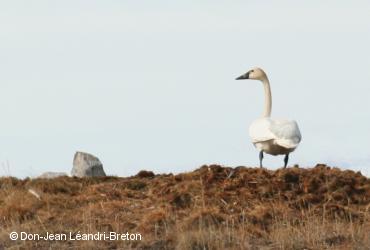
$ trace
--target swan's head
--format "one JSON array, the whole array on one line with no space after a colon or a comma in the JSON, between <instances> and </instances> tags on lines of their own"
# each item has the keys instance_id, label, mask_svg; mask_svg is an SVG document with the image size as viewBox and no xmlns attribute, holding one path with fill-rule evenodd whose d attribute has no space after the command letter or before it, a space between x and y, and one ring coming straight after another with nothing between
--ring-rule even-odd
<instances>
[{"instance_id":1,"label":"swan's head","mask_svg":"<svg viewBox=\"0 0 370 250\"><path fill-rule=\"evenodd\" d=\"M267 79L266 73L260 68L253 68L244 74L236 78L236 80L241 80L250 79L261 80Z\"/></svg>"}]
</instances>

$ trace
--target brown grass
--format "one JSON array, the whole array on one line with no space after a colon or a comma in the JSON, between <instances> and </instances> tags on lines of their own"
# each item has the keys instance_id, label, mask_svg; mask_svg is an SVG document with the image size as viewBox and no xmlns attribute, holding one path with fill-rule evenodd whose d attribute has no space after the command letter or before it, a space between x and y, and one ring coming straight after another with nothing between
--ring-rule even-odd
<instances>
[{"instance_id":1,"label":"brown grass","mask_svg":"<svg viewBox=\"0 0 370 250\"><path fill-rule=\"evenodd\" d=\"M23 249L89 249L94 248L125 249L370 249L370 179L352 171L344 171L322 165L309 169L294 168L271 171L264 169L239 167L235 169L212 165L202 167L192 172L175 175L156 175L148 171L141 171L136 176L125 178L112 177L96 178L82 178L60 177L53 179L30 179L20 180L9 177L0 179L0 248ZM43 234L48 233L92 233L101 232L140 233L144 239L140 241L11 241L8 234L13 231ZM31 188L40 198L29 192Z\"/></svg>"}]
</instances>

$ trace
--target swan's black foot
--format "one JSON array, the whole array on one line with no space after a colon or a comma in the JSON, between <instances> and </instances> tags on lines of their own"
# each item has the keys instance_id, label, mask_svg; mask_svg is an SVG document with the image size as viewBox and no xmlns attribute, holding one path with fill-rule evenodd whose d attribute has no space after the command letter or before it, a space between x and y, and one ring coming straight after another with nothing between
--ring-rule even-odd
<instances>
[{"instance_id":1,"label":"swan's black foot","mask_svg":"<svg viewBox=\"0 0 370 250\"><path fill-rule=\"evenodd\" d=\"M264 167L262 165L263 155L263 151L260 151L259 156L260 164L260 168Z\"/></svg>"},{"instance_id":2,"label":"swan's black foot","mask_svg":"<svg viewBox=\"0 0 370 250\"><path fill-rule=\"evenodd\" d=\"M284 162L284 168L286 168L288 163L289 157L289 153L285 155Z\"/></svg>"}]
</instances>

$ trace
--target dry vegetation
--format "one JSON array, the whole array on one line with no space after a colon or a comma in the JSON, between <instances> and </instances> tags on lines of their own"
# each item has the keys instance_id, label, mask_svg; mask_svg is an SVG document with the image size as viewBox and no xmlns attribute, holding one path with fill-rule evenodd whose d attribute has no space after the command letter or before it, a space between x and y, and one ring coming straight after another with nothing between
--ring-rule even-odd
<instances>
[{"instance_id":1,"label":"dry vegetation","mask_svg":"<svg viewBox=\"0 0 370 250\"><path fill-rule=\"evenodd\" d=\"M370 249L370 179L352 171L343 171L322 165L309 169L294 168L271 171L264 169L239 167L235 169L213 165L202 167L192 172L175 175L155 175L151 172L141 171L137 176L126 178L111 177L99 178L82 178L59 177L55 179L30 179L20 180L10 177L0 178L0 248L27 249L65 249L69 248L90 249L94 247L114 249L285 249ZM119 232L142 233L143 241L11 241L8 234L13 231L43 234L47 232L58 233L80 232L87 233L115 231Z\"/></svg>"}]
</instances>

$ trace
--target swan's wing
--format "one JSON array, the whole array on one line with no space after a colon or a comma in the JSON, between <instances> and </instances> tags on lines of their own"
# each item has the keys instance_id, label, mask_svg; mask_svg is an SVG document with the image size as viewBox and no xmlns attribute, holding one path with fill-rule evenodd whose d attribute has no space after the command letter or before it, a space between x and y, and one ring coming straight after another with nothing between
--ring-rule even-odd
<instances>
[{"instance_id":1,"label":"swan's wing","mask_svg":"<svg viewBox=\"0 0 370 250\"><path fill-rule=\"evenodd\" d=\"M301 135L297 124L295 121L287 120L273 120L269 118L261 118L254 121L251 125L249 129L249 133L253 143L261 142L270 140L274 140L275 143L283 147L288 148L296 148L301 140Z\"/></svg>"},{"instance_id":2,"label":"swan's wing","mask_svg":"<svg viewBox=\"0 0 370 250\"><path fill-rule=\"evenodd\" d=\"M271 123L269 130L270 128L271 133L275 135L275 143L283 147L288 148L296 148L300 142L301 140L301 134L297 124L296 121L292 120L272 120Z\"/></svg>"},{"instance_id":3,"label":"swan's wing","mask_svg":"<svg viewBox=\"0 0 370 250\"><path fill-rule=\"evenodd\" d=\"M251 138L253 143L271 140L276 138L276 136L271 132L270 128L271 126L272 120L268 118L261 118L252 122L252 123L249 128L249 134Z\"/></svg>"}]
</instances>

